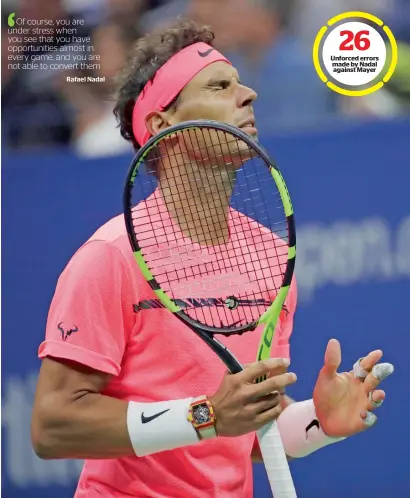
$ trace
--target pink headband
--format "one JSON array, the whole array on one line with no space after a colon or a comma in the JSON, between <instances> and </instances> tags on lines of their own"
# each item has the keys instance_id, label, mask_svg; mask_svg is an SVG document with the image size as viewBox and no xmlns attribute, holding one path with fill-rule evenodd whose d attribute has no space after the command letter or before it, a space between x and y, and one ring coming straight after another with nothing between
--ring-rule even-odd
<instances>
[{"instance_id":1,"label":"pink headband","mask_svg":"<svg viewBox=\"0 0 410 498\"><path fill-rule=\"evenodd\" d=\"M133 112L133 132L136 140L142 146L148 141L151 136L146 127L145 120L148 113L155 110L160 111L167 107L197 73L210 64L219 61L223 61L231 64L225 57L208 44L199 42L185 48L176 54L163 65L156 73L154 78L148 82L136 101Z\"/></svg>"}]
</instances>

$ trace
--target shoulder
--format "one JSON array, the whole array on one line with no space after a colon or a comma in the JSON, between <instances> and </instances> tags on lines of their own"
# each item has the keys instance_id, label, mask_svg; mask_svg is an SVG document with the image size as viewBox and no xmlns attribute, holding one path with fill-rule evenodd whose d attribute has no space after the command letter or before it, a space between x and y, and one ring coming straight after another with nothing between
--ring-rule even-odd
<instances>
[{"instance_id":1,"label":"shoulder","mask_svg":"<svg viewBox=\"0 0 410 498\"><path fill-rule=\"evenodd\" d=\"M125 245L125 247L130 248L125 223L124 216L125 215L121 214L111 219L97 229L95 233L89 238L87 242L95 241L104 242L108 245L112 247L116 247L121 248Z\"/></svg>"},{"instance_id":2,"label":"shoulder","mask_svg":"<svg viewBox=\"0 0 410 498\"><path fill-rule=\"evenodd\" d=\"M96 278L102 283L105 277L113 277L120 278L134 268L135 263L132 251L125 228L124 217L121 215L112 219L102 226L86 241L77 249L68 262L59 279L60 281L64 277L71 276L83 282L85 278L89 279Z\"/></svg>"}]
</instances>

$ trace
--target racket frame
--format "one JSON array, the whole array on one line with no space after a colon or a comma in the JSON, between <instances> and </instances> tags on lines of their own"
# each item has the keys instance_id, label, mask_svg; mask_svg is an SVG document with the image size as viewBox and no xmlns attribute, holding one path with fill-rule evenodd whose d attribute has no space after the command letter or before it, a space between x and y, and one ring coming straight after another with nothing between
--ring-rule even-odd
<instances>
[{"instance_id":1,"label":"racket frame","mask_svg":"<svg viewBox=\"0 0 410 498\"><path fill-rule=\"evenodd\" d=\"M135 259L145 278L158 298L166 308L192 327L199 328L211 334L218 334L226 336L237 335L254 330L261 323L267 324L278 318L292 279L295 264L296 246L295 224L292 205L286 184L276 164L272 162L266 150L253 138L241 130L225 123L208 120L194 120L180 123L164 130L151 138L136 154L129 168L124 189L123 202L124 215L126 227ZM281 288L272 304L257 320L238 327L214 327L203 324L195 320L186 313L161 289L145 261L135 234L132 218L131 191L140 168L150 151L163 139L174 134L179 131L199 129L215 129L232 135L241 140L258 153L267 166L277 186L284 208L287 224L289 238L288 245L288 261ZM268 330L267 338L263 342L265 346L258 356L265 356L265 349L271 341L272 330ZM280 308L273 304L280 300Z\"/></svg>"}]
</instances>

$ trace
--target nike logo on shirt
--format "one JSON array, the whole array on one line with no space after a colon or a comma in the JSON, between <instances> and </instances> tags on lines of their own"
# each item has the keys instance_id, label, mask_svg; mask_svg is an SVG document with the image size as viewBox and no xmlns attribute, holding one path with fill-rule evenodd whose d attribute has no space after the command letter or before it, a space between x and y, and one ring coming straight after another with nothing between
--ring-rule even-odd
<instances>
[{"instance_id":1,"label":"nike logo on shirt","mask_svg":"<svg viewBox=\"0 0 410 498\"><path fill-rule=\"evenodd\" d=\"M163 414L169 411L171 409L167 409L165 410L150 416L144 416L144 413L141 414L141 422L144 424L153 420Z\"/></svg>"}]
</instances>

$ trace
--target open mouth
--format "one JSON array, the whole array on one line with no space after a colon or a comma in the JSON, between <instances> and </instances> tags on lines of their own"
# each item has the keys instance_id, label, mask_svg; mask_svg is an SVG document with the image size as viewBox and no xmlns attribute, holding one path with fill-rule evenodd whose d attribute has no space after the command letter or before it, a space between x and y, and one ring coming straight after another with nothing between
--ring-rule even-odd
<instances>
[{"instance_id":1,"label":"open mouth","mask_svg":"<svg viewBox=\"0 0 410 498\"><path fill-rule=\"evenodd\" d=\"M257 129L254 124L247 124L240 127L240 129L241 129L247 133L252 135L256 135L257 133Z\"/></svg>"},{"instance_id":2,"label":"open mouth","mask_svg":"<svg viewBox=\"0 0 410 498\"><path fill-rule=\"evenodd\" d=\"M255 120L253 117L249 117L248 119L242 122L239 126L239 128L249 133L256 133L257 131L255 124Z\"/></svg>"}]
</instances>

